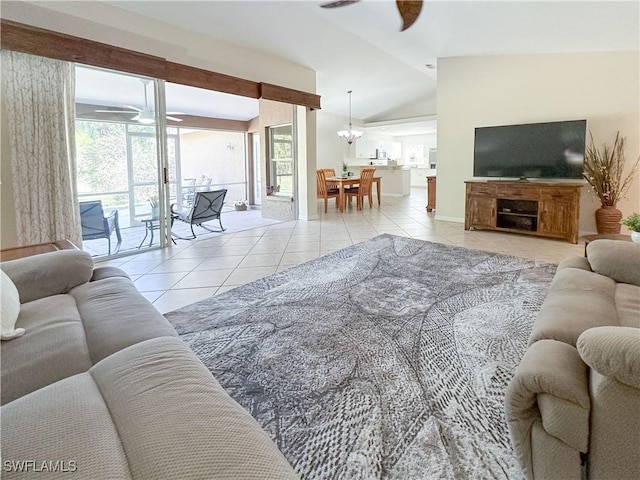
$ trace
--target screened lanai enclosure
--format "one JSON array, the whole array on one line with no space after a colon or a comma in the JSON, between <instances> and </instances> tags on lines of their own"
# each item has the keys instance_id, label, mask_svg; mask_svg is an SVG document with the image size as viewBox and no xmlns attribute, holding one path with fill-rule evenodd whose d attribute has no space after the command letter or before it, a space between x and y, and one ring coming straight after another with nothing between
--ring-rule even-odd
<instances>
[{"instance_id":1,"label":"screened lanai enclosure","mask_svg":"<svg viewBox=\"0 0 640 480\"><path fill-rule=\"evenodd\" d=\"M202 117L168 111L164 119L155 114L156 104L163 102L164 84L160 81L99 69L77 66L76 71L76 142L78 199L82 213L88 202L100 202L103 217L110 218L112 231L98 238L84 235L83 248L96 256L160 246L163 241L162 231L171 231L177 238L188 233L179 222L173 222L168 212L170 204L175 209L190 208L198 191L227 189L224 209L234 213L233 202L251 199L253 209L259 208L259 190L255 184L261 175L256 174L259 143L245 132L221 129L213 121L209 127Z\"/></svg>"}]
</instances>

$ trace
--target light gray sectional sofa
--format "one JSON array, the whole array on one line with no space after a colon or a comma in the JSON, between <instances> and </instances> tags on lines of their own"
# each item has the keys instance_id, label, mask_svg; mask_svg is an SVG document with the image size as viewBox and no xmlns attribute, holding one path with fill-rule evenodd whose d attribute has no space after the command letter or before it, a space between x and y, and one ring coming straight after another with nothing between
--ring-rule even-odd
<instances>
[{"instance_id":1,"label":"light gray sectional sofa","mask_svg":"<svg viewBox=\"0 0 640 480\"><path fill-rule=\"evenodd\" d=\"M547 296L533 326L528 348L507 390L505 406L513 445L525 474L530 479L585 479L620 480L640 478L640 244L609 240L596 240L588 245L586 258L578 257L567 259L560 264Z\"/></svg>"},{"instance_id":2,"label":"light gray sectional sofa","mask_svg":"<svg viewBox=\"0 0 640 480\"><path fill-rule=\"evenodd\" d=\"M90 255L76 250L63 250L2 263L0 266L17 287L21 305L16 327L25 329L24 335L1 343L1 420L2 478L57 478L75 471L75 478L107 479L196 479L292 479L298 477L274 444L253 418L226 393L203 364L178 337L173 328L138 291L125 273L114 267L95 268Z\"/></svg>"}]
</instances>

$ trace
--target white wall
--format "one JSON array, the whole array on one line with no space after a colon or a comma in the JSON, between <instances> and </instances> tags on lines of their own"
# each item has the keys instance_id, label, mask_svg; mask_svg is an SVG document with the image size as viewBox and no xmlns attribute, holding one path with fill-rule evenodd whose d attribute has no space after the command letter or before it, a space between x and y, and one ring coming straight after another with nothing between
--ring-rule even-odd
<instances>
[{"instance_id":1,"label":"white wall","mask_svg":"<svg viewBox=\"0 0 640 480\"><path fill-rule=\"evenodd\" d=\"M334 168L337 173L342 169L342 163L348 158L350 153L355 157L355 145L349 146L346 141L338 137L337 132L344 129L348 124L349 118L332 114L319 110L316 116L316 122L317 126L316 133L317 146L316 151L316 165L318 169L323 168Z\"/></svg>"},{"instance_id":2,"label":"white wall","mask_svg":"<svg viewBox=\"0 0 640 480\"><path fill-rule=\"evenodd\" d=\"M510 56L443 58L438 60L438 162L437 219L463 221L465 201L465 180L473 179L473 156L474 128L480 126L585 119L598 144L605 141L612 142L618 129L627 139L627 167L640 153L640 56L638 51L627 52ZM595 232L594 211L601 205L585 185L582 192L580 227L581 232ZM629 191L629 199L622 201L618 206L625 216L640 209L640 184L637 179Z\"/></svg>"},{"instance_id":3,"label":"white wall","mask_svg":"<svg viewBox=\"0 0 640 480\"><path fill-rule=\"evenodd\" d=\"M310 69L275 56L271 56L157 21L97 1L26 2L3 1L0 14L3 18L116 46L161 57L175 62L255 81L271 83L312 93L316 93L316 72Z\"/></svg>"}]
</instances>

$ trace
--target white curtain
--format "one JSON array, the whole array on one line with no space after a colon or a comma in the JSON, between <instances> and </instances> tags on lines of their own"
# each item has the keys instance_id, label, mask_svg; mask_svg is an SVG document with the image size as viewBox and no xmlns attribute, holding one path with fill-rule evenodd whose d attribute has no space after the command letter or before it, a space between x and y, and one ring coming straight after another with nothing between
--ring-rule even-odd
<instances>
[{"instance_id":1,"label":"white curtain","mask_svg":"<svg viewBox=\"0 0 640 480\"><path fill-rule=\"evenodd\" d=\"M10 150L10 159L12 171L18 246L27 245L66 239L81 247L81 232L77 200L75 146L75 73L74 64L2 49L2 87Z\"/></svg>"}]
</instances>

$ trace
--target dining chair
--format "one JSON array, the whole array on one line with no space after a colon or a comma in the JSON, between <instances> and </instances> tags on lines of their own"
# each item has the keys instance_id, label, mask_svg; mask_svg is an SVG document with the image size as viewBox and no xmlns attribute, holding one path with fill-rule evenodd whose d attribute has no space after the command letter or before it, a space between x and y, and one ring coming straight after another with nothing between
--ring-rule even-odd
<instances>
[{"instance_id":1,"label":"dining chair","mask_svg":"<svg viewBox=\"0 0 640 480\"><path fill-rule=\"evenodd\" d=\"M321 170L323 170L325 175L325 178L330 177L334 177L336 176L335 169L331 168L325 168ZM339 189L339 188L338 184L328 184L328 188L333 189L331 188Z\"/></svg>"},{"instance_id":2,"label":"dining chair","mask_svg":"<svg viewBox=\"0 0 640 480\"><path fill-rule=\"evenodd\" d=\"M370 208L372 208L372 185L375 169L368 167L362 169L360 173L360 181L358 186L344 191L345 199L345 209L347 201L356 196L357 210L362 210L364 198L367 195Z\"/></svg>"},{"instance_id":3,"label":"dining chair","mask_svg":"<svg viewBox=\"0 0 640 480\"><path fill-rule=\"evenodd\" d=\"M336 188L331 188L327 187L325 170L320 168L317 172L317 198L324 198L324 212L327 213L328 205L328 198L336 198L336 207L338 207L339 190Z\"/></svg>"}]
</instances>

